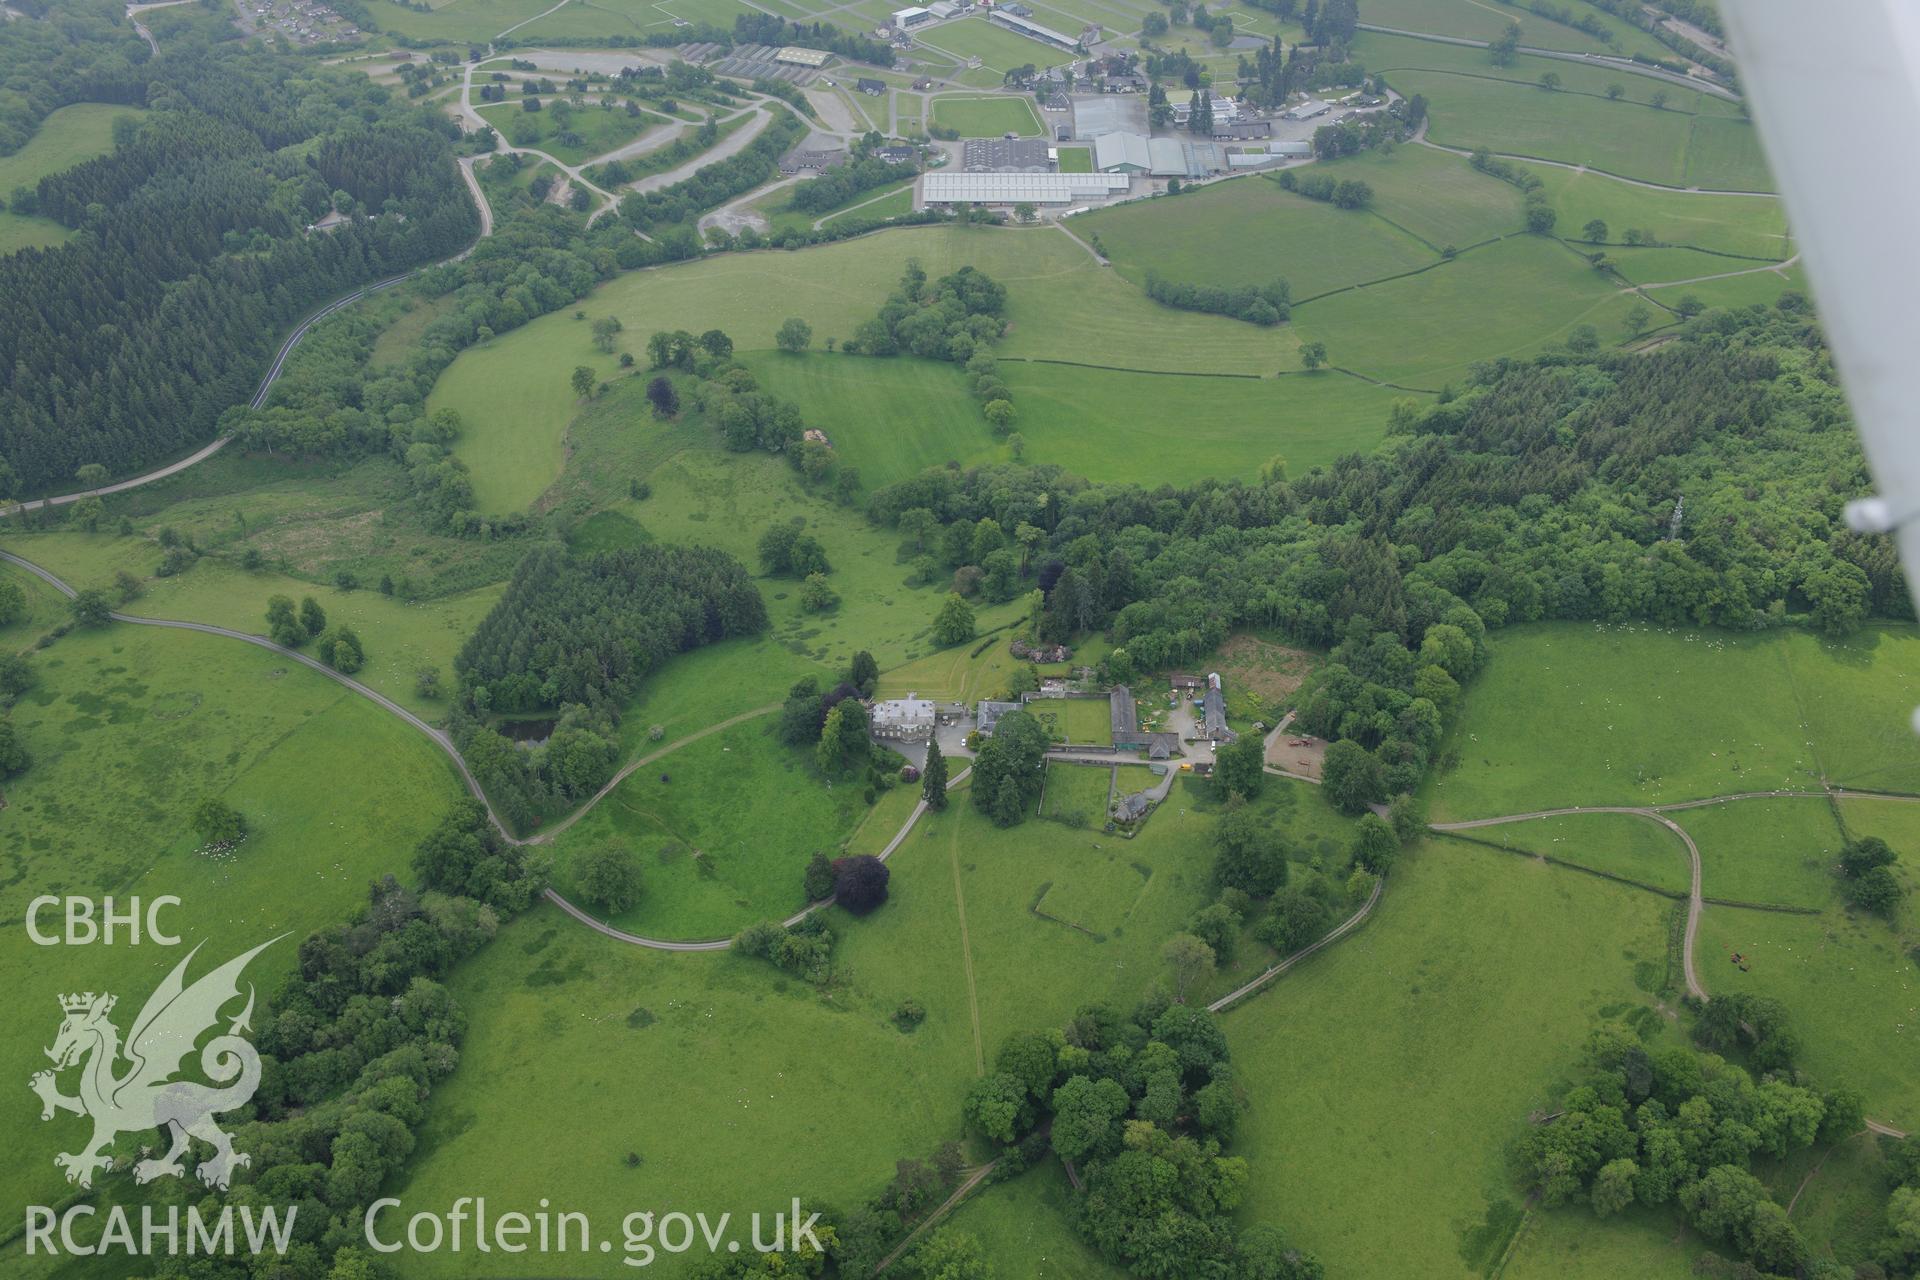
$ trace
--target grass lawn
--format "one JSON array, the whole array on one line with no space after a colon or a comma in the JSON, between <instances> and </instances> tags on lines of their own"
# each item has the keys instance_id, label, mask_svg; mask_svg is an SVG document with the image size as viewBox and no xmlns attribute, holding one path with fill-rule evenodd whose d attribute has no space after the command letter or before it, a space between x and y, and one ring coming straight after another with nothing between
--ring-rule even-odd
<instances>
[{"instance_id":1,"label":"grass lawn","mask_svg":"<svg viewBox=\"0 0 1920 1280\"><path fill-rule=\"evenodd\" d=\"M1003 355L1097 361L1146 369L1265 373L1297 365L1297 344L1286 328L1264 329L1219 317L1166 311L1099 266L1070 238L1045 230L913 228L801 251L728 254L676 267L625 273L579 304L589 320L608 314L623 319L627 348L643 353L647 335L661 328L726 329L742 353L771 350L780 319L795 314L811 322L818 346L830 335L843 338L876 312L911 257L937 277L969 262L1008 285L1011 332L999 347ZM515 510L533 502L558 474L564 458L566 427L578 408L565 372L582 363L608 379L618 373L617 357L594 350L587 322L564 309L462 353L435 386L428 408L452 407L462 414L464 433L454 449L469 464L480 509L491 514ZM778 313L768 313L767 298L780 298Z\"/></svg>"},{"instance_id":2,"label":"grass lawn","mask_svg":"<svg viewBox=\"0 0 1920 1280\"><path fill-rule=\"evenodd\" d=\"M1594 218L1607 223L1610 243L1618 247L1628 229L1638 229L1657 242L1757 258L1780 259L1790 255L1784 209L1778 198L1754 196L1716 196L1647 190L1592 172L1583 173L1544 165L1526 165L1526 169L1542 181L1542 190L1558 213L1557 232L1570 240L1584 239L1583 227ZM1719 270L1732 270L1746 264L1728 261ZM1620 258L1619 250L1609 249L1610 255Z\"/></svg>"},{"instance_id":3,"label":"grass lawn","mask_svg":"<svg viewBox=\"0 0 1920 1280\"><path fill-rule=\"evenodd\" d=\"M1365 927L1224 1017L1238 1082L1250 1099L1235 1149L1252 1167L1241 1220L1282 1222L1295 1243L1317 1255L1330 1274L1477 1278L1500 1255L1520 1218L1523 1192L1512 1183L1506 1156L1529 1111L1547 1101L1597 1019L1648 1004L1651 993L1635 984L1636 973L1664 972L1669 902L1566 869L1446 842L1431 842L1400 863L1376 915Z\"/></svg>"},{"instance_id":4,"label":"grass lawn","mask_svg":"<svg viewBox=\"0 0 1920 1280\"><path fill-rule=\"evenodd\" d=\"M167 923L189 946L204 940L221 960L286 931L295 935L264 954L249 973L265 997L291 969L299 937L364 903L368 880L390 871L406 878L411 847L462 793L447 757L415 731L330 681L251 646L212 636L115 625L71 634L32 656L36 682L10 713L33 765L9 783L0 847L10 868L4 910L17 923L36 894L179 896ZM182 953L150 946L36 947L18 926L0 935L0 965L15 990L33 993L0 1057L9 1074L25 1081L57 1025L56 990L112 990L133 1010ZM13 1150L42 1153L9 1163L0 1181L0 1202L54 1204L70 1190L51 1161L55 1132L25 1107L12 1110L1 1129ZM188 815L206 795L220 796L246 816L251 835L230 859L200 857ZM77 1131L65 1123L57 1128L70 1143Z\"/></svg>"},{"instance_id":5,"label":"grass lawn","mask_svg":"<svg viewBox=\"0 0 1920 1280\"><path fill-rule=\"evenodd\" d=\"M1109 706L1107 699L1071 698L1067 699L1048 699L1032 708L1036 716L1057 741L1080 744L1106 744L1111 740Z\"/></svg>"},{"instance_id":6,"label":"grass lawn","mask_svg":"<svg viewBox=\"0 0 1920 1280\"><path fill-rule=\"evenodd\" d=\"M1041 68L1067 63L1073 55L996 25L981 17L946 23L917 34L914 40L926 48L950 54L962 60L976 56L983 60L982 70L993 73L992 83L998 84L1004 71L1028 64Z\"/></svg>"},{"instance_id":7,"label":"grass lawn","mask_svg":"<svg viewBox=\"0 0 1920 1280\"><path fill-rule=\"evenodd\" d=\"M648 936L691 939L725 937L758 920L784 918L805 905L800 874L816 850L838 857L838 847L865 813L859 778L831 784L814 770L809 751L781 744L773 735L776 718L767 715L694 742L631 776L554 844L556 887L583 906L572 871L581 856L609 843L633 850L643 864L643 897L637 906L612 918L618 927Z\"/></svg>"},{"instance_id":8,"label":"grass lawn","mask_svg":"<svg viewBox=\"0 0 1920 1280\"><path fill-rule=\"evenodd\" d=\"M1712 993L1743 991L1776 997L1784 1001L1803 1046L1797 1062L1817 1080L1856 1087L1866 1097L1868 1115L1908 1130L1920 1125L1920 1077L1911 1069L1916 1011L1920 1011L1920 972L1908 953L1916 941L1910 906L1902 928L1836 907L1817 917L1719 907L1708 907L1702 917L1697 954L1703 982ZM1737 951L1750 961L1746 972L1727 961Z\"/></svg>"},{"instance_id":9,"label":"grass lawn","mask_svg":"<svg viewBox=\"0 0 1920 1280\"><path fill-rule=\"evenodd\" d=\"M1545 818L1471 830L1460 834L1485 842L1534 853L1627 878L1681 895L1688 891L1691 876L1683 845L1668 829L1640 817L1618 814L1586 814Z\"/></svg>"},{"instance_id":10,"label":"grass lawn","mask_svg":"<svg viewBox=\"0 0 1920 1280\"><path fill-rule=\"evenodd\" d=\"M1082 236L1095 234L1123 277L1143 285L1150 271L1170 280L1227 287L1279 279L1289 282L1295 298L1304 299L1345 287L1400 274L1440 262L1439 253L1384 220L1363 211L1348 211L1283 190L1268 177L1256 175L1215 183L1180 197L1131 202L1078 217L1075 228Z\"/></svg>"},{"instance_id":11,"label":"grass lawn","mask_svg":"<svg viewBox=\"0 0 1920 1280\"><path fill-rule=\"evenodd\" d=\"M1579 324L1594 324L1605 342L1627 337L1622 318L1634 303L1577 256L1551 240L1536 236L1517 236L1467 253L1430 271L1325 297L1294 308L1293 325L1302 340L1324 340L1332 364L1367 376L1431 390L1464 376L1470 364L1503 356L1525 357L1561 340Z\"/></svg>"},{"instance_id":12,"label":"grass lawn","mask_svg":"<svg viewBox=\"0 0 1920 1280\"><path fill-rule=\"evenodd\" d=\"M988 138L1011 132L1026 137L1040 137L1044 131L1038 116L1028 99L1023 96L964 97L945 96L933 98L933 119L937 125L957 129L963 137Z\"/></svg>"},{"instance_id":13,"label":"grass lawn","mask_svg":"<svg viewBox=\"0 0 1920 1280\"><path fill-rule=\"evenodd\" d=\"M0 212L0 256L29 248L48 248L65 242L74 233L51 219L36 216L26 217L9 212Z\"/></svg>"},{"instance_id":14,"label":"grass lawn","mask_svg":"<svg viewBox=\"0 0 1920 1280\"><path fill-rule=\"evenodd\" d=\"M1059 171L1066 173L1093 173L1093 161L1091 149L1086 147L1062 147L1057 150Z\"/></svg>"},{"instance_id":15,"label":"grass lawn","mask_svg":"<svg viewBox=\"0 0 1920 1280\"><path fill-rule=\"evenodd\" d=\"M909 185L877 198L863 196L864 203L857 203L842 212L827 216L822 225L824 230L849 221L864 221L896 217L913 212L913 187Z\"/></svg>"},{"instance_id":16,"label":"grass lawn","mask_svg":"<svg viewBox=\"0 0 1920 1280\"><path fill-rule=\"evenodd\" d=\"M604 107L597 104L563 113L555 109L558 98L545 100L546 110L528 113L518 101L480 107L480 114L514 145L537 148L568 164L579 165L631 142L661 120L650 112L633 117L620 107Z\"/></svg>"},{"instance_id":17,"label":"grass lawn","mask_svg":"<svg viewBox=\"0 0 1920 1280\"><path fill-rule=\"evenodd\" d=\"M1050 761L1047 767L1046 789L1041 802L1041 816L1068 821L1071 825L1100 827L1108 817L1108 804L1113 775L1113 766L1083 765Z\"/></svg>"},{"instance_id":18,"label":"grass lawn","mask_svg":"<svg viewBox=\"0 0 1920 1280\"><path fill-rule=\"evenodd\" d=\"M1700 116L1694 120L1688 148L1684 177L1686 185L1711 190L1771 190L1773 186L1756 130L1745 120L1716 117Z\"/></svg>"},{"instance_id":19,"label":"grass lawn","mask_svg":"<svg viewBox=\"0 0 1920 1280\"><path fill-rule=\"evenodd\" d=\"M1834 870L1843 840L1832 806L1822 798L1746 800L1672 815L1694 839L1701 851L1704 896L1738 901L1821 908L1836 900L1837 881Z\"/></svg>"}]
</instances>

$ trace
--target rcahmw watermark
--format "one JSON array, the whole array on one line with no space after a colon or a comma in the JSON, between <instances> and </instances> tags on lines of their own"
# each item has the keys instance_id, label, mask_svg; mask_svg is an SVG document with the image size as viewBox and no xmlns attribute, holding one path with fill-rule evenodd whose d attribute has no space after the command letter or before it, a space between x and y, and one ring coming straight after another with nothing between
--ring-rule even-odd
<instances>
[{"instance_id":1,"label":"rcahmw watermark","mask_svg":"<svg viewBox=\"0 0 1920 1280\"><path fill-rule=\"evenodd\" d=\"M264 1207L226 1205L210 1217L196 1207L140 1205L136 1216L124 1205L114 1205L103 1213L90 1204L76 1204L60 1212L48 1206L28 1206L26 1213L26 1254L102 1256L118 1253L133 1257L258 1255L269 1251L283 1255L290 1243L298 1206ZM76 1233L95 1217L104 1219L99 1239L89 1243ZM235 1233L236 1216L241 1228L238 1237Z\"/></svg>"}]
</instances>

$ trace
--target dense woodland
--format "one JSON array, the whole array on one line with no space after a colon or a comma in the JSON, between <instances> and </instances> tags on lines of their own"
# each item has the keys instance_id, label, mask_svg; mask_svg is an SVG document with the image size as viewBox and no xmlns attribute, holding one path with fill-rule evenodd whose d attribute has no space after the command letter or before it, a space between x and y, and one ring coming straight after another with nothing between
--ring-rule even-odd
<instances>
[{"instance_id":1,"label":"dense woodland","mask_svg":"<svg viewBox=\"0 0 1920 1280\"><path fill-rule=\"evenodd\" d=\"M741 564L716 549L659 546L576 556L546 544L523 559L505 593L456 657L460 701L449 726L454 741L507 824L524 831L557 806L587 797L611 776L619 757L614 728L619 706L633 696L642 680L674 654L730 637L755 634L767 625L766 605ZM543 744L523 751L478 717L555 710L559 716Z\"/></svg>"},{"instance_id":2,"label":"dense woodland","mask_svg":"<svg viewBox=\"0 0 1920 1280\"><path fill-rule=\"evenodd\" d=\"M32 209L86 232L63 245L0 257L0 292L10 299L9 324L0 327L0 364L12 372L0 394L0 449L18 487L30 492L61 487L84 465L99 464L118 474L161 460L209 437L223 411L247 398L280 337L299 315L353 286L456 252L477 234L477 215L455 170L450 143L458 126L414 109L368 80L223 39L230 27L217 17L175 24L164 55L145 66L143 103L153 112L113 153L43 179L29 199ZM0 50L8 47L36 23L0 24ZM333 209L350 216L328 234L306 229ZM67 94L86 92L82 63Z\"/></svg>"}]
</instances>

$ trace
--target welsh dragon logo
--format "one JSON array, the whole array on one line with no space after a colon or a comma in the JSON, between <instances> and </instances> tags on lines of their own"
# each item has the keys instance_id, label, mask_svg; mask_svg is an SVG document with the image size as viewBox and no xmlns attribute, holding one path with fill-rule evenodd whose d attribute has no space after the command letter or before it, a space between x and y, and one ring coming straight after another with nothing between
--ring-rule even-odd
<instances>
[{"instance_id":1,"label":"welsh dragon logo","mask_svg":"<svg viewBox=\"0 0 1920 1280\"><path fill-rule=\"evenodd\" d=\"M199 946L182 959L147 1000L122 1046L119 1031L109 1019L118 997L90 992L59 997L64 1017L53 1046L45 1051L55 1067L36 1073L28 1083L42 1101L42 1120L52 1120L58 1110L92 1118L93 1136L79 1151L55 1156L68 1181L89 1188L95 1172L112 1164L104 1151L119 1134L165 1126L172 1144L163 1157L138 1160L133 1170L137 1183L165 1176L184 1177L181 1157L196 1137L214 1148L213 1158L199 1162L198 1177L210 1188L227 1189L233 1169L251 1164L248 1154L234 1151L230 1137L212 1117L247 1104L258 1087L261 1072L259 1054L239 1032L249 1030L255 995L249 983L243 1010L199 1052L200 1068L215 1085L174 1079L203 1033L217 1025L222 1008L240 996L239 978L247 963L278 938L261 944L187 985L184 975ZM78 1096L61 1094L56 1076L76 1065L80 1070Z\"/></svg>"}]
</instances>

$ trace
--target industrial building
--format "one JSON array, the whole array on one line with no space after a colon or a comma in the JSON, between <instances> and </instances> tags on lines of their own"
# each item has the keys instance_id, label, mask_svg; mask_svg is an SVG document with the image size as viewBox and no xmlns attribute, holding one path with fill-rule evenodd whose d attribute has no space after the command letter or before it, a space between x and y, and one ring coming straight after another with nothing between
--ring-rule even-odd
<instances>
[{"instance_id":1,"label":"industrial building","mask_svg":"<svg viewBox=\"0 0 1920 1280\"><path fill-rule=\"evenodd\" d=\"M1188 142L1174 137L1148 137L1134 132L1112 132L1093 138L1095 170L1105 173L1144 174L1159 177L1199 178L1227 167L1221 149L1209 143Z\"/></svg>"},{"instance_id":2,"label":"industrial building","mask_svg":"<svg viewBox=\"0 0 1920 1280\"><path fill-rule=\"evenodd\" d=\"M778 48L773 55L774 61L786 64L816 68L824 66L831 56L827 51L791 46Z\"/></svg>"},{"instance_id":3,"label":"industrial building","mask_svg":"<svg viewBox=\"0 0 1920 1280\"><path fill-rule=\"evenodd\" d=\"M933 20L934 16L928 9L919 7L908 7L891 13L891 24L896 31L904 31Z\"/></svg>"},{"instance_id":4,"label":"industrial building","mask_svg":"<svg viewBox=\"0 0 1920 1280\"><path fill-rule=\"evenodd\" d=\"M1309 99L1283 112L1283 117L1292 120L1307 120L1326 114L1332 109L1330 104L1322 100Z\"/></svg>"},{"instance_id":5,"label":"industrial building","mask_svg":"<svg viewBox=\"0 0 1920 1280\"><path fill-rule=\"evenodd\" d=\"M1043 139L994 138L990 139L967 139L962 146L962 168L969 172L1049 172L1053 167L1053 159L1048 143Z\"/></svg>"},{"instance_id":6,"label":"industrial building","mask_svg":"<svg viewBox=\"0 0 1920 1280\"><path fill-rule=\"evenodd\" d=\"M986 204L1009 205L1021 203L1060 205L1083 199L1100 199L1129 190L1131 179L1123 173L999 173L935 172L924 175L922 194L926 204Z\"/></svg>"},{"instance_id":7,"label":"industrial building","mask_svg":"<svg viewBox=\"0 0 1920 1280\"><path fill-rule=\"evenodd\" d=\"M989 21L1004 28L1070 52L1078 49L1078 40L1032 20L1001 9L989 14Z\"/></svg>"}]
</instances>

